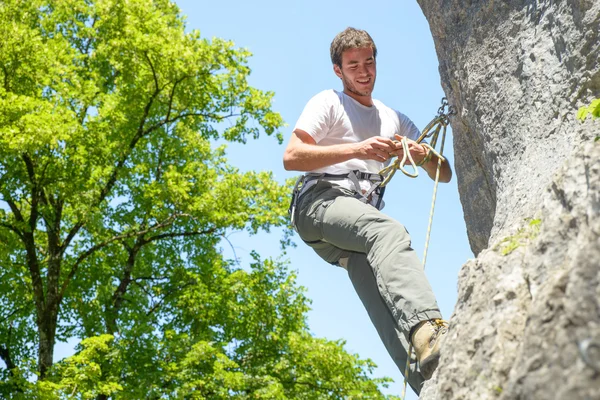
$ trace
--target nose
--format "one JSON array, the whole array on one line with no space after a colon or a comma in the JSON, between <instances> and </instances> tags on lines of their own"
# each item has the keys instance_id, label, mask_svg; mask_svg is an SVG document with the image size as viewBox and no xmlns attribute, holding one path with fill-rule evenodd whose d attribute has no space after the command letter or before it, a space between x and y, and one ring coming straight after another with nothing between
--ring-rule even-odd
<instances>
[{"instance_id":1,"label":"nose","mask_svg":"<svg viewBox=\"0 0 600 400\"><path fill-rule=\"evenodd\" d=\"M361 64L363 65L359 65L358 72L361 75L369 75L369 70L365 64Z\"/></svg>"}]
</instances>

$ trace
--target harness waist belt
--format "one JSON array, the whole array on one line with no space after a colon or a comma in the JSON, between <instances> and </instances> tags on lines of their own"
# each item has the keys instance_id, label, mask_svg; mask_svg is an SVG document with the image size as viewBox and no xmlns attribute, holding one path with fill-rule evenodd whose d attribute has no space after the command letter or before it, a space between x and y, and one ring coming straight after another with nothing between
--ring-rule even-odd
<instances>
[{"instance_id":1,"label":"harness waist belt","mask_svg":"<svg viewBox=\"0 0 600 400\"><path fill-rule=\"evenodd\" d=\"M292 226L295 226L294 222L295 218L295 211L297 203L300 197L305 194L308 189L316 184L320 180L336 181L337 180L349 180L353 185L355 196L361 201L365 203L370 204L379 209L383 208L384 204L382 200L385 188L380 186L383 181L382 174L364 172L356 170L345 174L315 173L308 173L301 176L297 180L293 190L291 203L288 212L290 214ZM361 180L367 180L371 182L371 187L367 190L363 190L360 185ZM372 195L376 194L376 203L372 205Z\"/></svg>"}]
</instances>

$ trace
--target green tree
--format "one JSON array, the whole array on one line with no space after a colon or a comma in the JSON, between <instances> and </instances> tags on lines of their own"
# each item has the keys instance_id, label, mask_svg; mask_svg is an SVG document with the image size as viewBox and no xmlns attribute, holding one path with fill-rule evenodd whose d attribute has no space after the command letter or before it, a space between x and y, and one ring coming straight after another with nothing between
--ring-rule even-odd
<instances>
[{"instance_id":1,"label":"green tree","mask_svg":"<svg viewBox=\"0 0 600 400\"><path fill-rule=\"evenodd\" d=\"M274 227L284 227L289 186L278 184L268 172L241 173L227 163L224 147L210 147L213 139L242 142L265 133L281 139L282 118L271 109L272 94L248 86L248 52L220 39L206 40L197 32L185 33L184 20L176 6L167 0L3 0L0 4L0 168L0 356L6 367L0 369L0 395L7 398L240 398L381 398L378 386L387 380L371 380L372 363L345 352L343 343L320 340L308 334L305 318L308 301L283 262L255 258L247 269L224 259L218 247L223 235L232 230L246 230L251 234ZM53 364L55 342L81 338L78 354Z\"/></svg>"}]
</instances>

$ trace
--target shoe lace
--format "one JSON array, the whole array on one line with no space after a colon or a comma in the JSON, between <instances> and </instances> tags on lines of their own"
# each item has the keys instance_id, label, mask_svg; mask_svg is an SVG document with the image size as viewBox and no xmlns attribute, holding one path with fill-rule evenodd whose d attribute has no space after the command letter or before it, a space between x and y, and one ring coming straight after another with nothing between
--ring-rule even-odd
<instances>
[{"instance_id":1,"label":"shoe lace","mask_svg":"<svg viewBox=\"0 0 600 400\"><path fill-rule=\"evenodd\" d=\"M434 324L439 328L437 329L444 328L448 329L449 325L448 321L441 319L434 319Z\"/></svg>"},{"instance_id":2,"label":"shoe lace","mask_svg":"<svg viewBox=\"0 0 600 400\"><path fill-rule=\"evenodd\" d=\"M435 341L440 334L443 334L447 332L449 328L449 324L446 320L440 319L434 319L432 322L433 334L431 340L431 341L435 342Z\"/></svg>"}]
</instances>

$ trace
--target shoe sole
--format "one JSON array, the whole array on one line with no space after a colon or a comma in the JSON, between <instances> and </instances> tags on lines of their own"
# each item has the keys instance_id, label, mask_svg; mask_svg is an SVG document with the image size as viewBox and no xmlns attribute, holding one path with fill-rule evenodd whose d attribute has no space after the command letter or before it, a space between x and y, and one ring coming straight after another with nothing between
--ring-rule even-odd
<instances>
[{"instance_id":1,"label":"shoe sole","mask_svg":"<svg viewBox=\"0 0 600 400\"><path fill-rule=\"evenodd\" d=\"M438 365L440 357L440 353L436 353L438 354L431 355L425 359L420 363L420 371L423 376L425 380L429 380L432 376Z\"/></svg>"}]
</instances>

